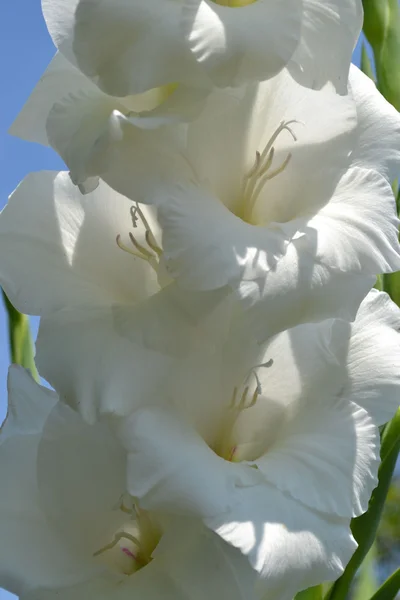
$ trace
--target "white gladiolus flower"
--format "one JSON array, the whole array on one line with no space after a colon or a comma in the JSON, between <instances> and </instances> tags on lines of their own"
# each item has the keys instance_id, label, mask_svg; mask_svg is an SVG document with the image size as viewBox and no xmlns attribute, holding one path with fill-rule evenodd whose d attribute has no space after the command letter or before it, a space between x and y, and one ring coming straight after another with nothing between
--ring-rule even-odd
<instances>
[{"instance_id":1,"label":"white gladiolus flower","mask_svg":"<svg viewBox=\"0 0 400 600\"><path fill-rule=\"evenodd\" d=\"M235 600L254 599L255 576L238 551L231 548L194 519L169 519L141 509L125 491L125 454L106 424L88 425L70 408L59 402L55 393L38 386L22 368L13 366L9 373L9 413L0 433L0 471L3 485L0 500L0 584L24 600L96 600L138 598L170 600L196 600L200 589L207 598L218 600L226 593Z\"/></svg>"},{"instance_id":2,"label":"white gladiolus flower","mask_svg":"<svg viewBox=\"0 0 400 600\"><path fill-rule=\"evenodd\" d=\"M323 302L326 307L329 301L348 308L346 319L351 311L351 299L358 286L357 279L362 274L375 277L378 273L397 271L400 267L400 248L398 242L398 221L390 182L400 166L400 120L398 114L377 92L368 78L354 68L350 81L349 96L339 97L327 89L317 91L300 89L285 73L259 86L257 91L240 100L228 92L214 93L200 117L187 126L185 155L194 172L190 181L183 171L180 185L161 187L156 197L147 199L158 203L165 262L169 272L181 285L190 289L212 289L236 281L245 294L269 303L277 286L284 287L286 299L300 297L317 284L324 290ZM129 157L127 141L124 151L120 151L104 177L108 183L126 195L132 187L125 156ZM340 278L351 278L346 301L340 299ZM375 139L380 139L379 148L374 149ZM302 306L302 301L297 298L296 307Z\"/></svg>"},{"instance_id":3,"label":"white gladiolus flower","mask_svg":"<svg viewBox=\"0 0 400 600\"><path fill-rule=\"evenodd\" d=\"M379 426L391 418L399 403L400 369L399 325L400 311L385 294L373 290L362 304L353 325L337 320L327 321L319 325L303 325L281 334L252 354L246 350L232 363L232 345L205 370L196 364L188 377L190 387L176 391L169 408L147 407L134 412L130 417L120 420L116 430L128 452L128 490L147 509L201 517L206 525L247 556L251 565L261 576L260 587L268 598L291 598L299 589L337 578L345 567L355 547L349 528L350 519L364 512L376 483L379 460Z\"/></svg>"},{"instance_id":4,"label":"white gladiolus flower","mask_svg":"<svg viewBox=\"0 0 400 600\"><path fill-rule=\"evenodd\" d=\"M332 80L340 89L345 88L351 55L362 26L362 6L360 0L299 1L294 0L61 0L42 0L43 10L47 25L57 47L105 92L115 96L125 96L142 92L167 84L174 83L203 88L212 85L229 86L267 79L275 75L288 64L297 78L309 85L318 86Z\"/></svg>"},{"instance_id":5,"label":"white gladiolus flower","mask_svg":"<svg viewBox=\"0 0 400 600\"><path fill-rule=\"evenodd\" d=\"M164 117L140 113L133 115L100 92L59 56L15 123L12 132L41 142L46 126L49 139L69 165L72 179L86 190L92 189L91 183L99 176L121 193L135 201L158 204L163 231L163 260L170 274L184 288L209 291L230 284L255 306L251 319L262 324L260 334L265 337L303 321L315 321L332 316L351 319L378 273L396 271L400 266L394 198L388 180L397 173L400 157L399 115L378 93L371 82L355 68L351 73L349 96L339 96L328 86L316 92L299 86L286 71L258 87L212 93L202 114L189 125L159 126ZM68 86L74 90L72 98L62 100ZM264 320L266 304L272 319ZM51 98L43 111L42 98ZM373 150L376 137L379 141L379 152ZM62 88L61 81L73 82Z\"/></svg>"}]
</instances>

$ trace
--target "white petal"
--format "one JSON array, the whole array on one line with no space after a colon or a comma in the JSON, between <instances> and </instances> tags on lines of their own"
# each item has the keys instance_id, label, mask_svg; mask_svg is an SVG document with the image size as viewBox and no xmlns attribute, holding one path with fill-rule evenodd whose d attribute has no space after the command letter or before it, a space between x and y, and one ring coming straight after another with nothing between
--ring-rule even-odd
<instances>
[{"instance_id":1,"label":"white petal","mask_svg":"<svg viewBox=\"0 0 400 600\"><path fill-rule=\"evenodd\" d=\"M88 178L100 176L107 181L112 178L114 188L121 191L122 182L128 180L127 196L136 200L141 200L142 191L137 187L139 182L149 185L152 179L158 180L154 175L154 168L157 160L165 178L168 172L164 163L169 160L168 168L180 166L183 173L189 169L180 156L175 132L162 127L194 118L202 108L207 92L181 86L170 93L159 88L140 95L120 99L105 95L87 80L89 85L83 86L74 94L60 95L49 114L46 125L49 142L61 156L70 169L72 181L81 186ZM129 152L126 156L122 152Z\"/></svg>"},{"instance_id":2,"label":"white petal","mask_svg":"<svg viewBox=\"0 0 400 600\"><path fill-rule=\"evenodd\" d=\"M91 160L99 139L109 134L111 144L112 132L109 122L114 110L121 110L122 106L114 100L95 89L94 91L84 89L60 99L54 105L49 113L46 125L47 136L51 145L63 159L70 170L71 178L76 185L82 185L89 177L98 175L95 169L91 167Z\"/></svg>"},{"instance_id":3,"label":"white petal","mask_svg":"<svg viewBox=\"0 0 400 600\"><path fill-rule=\"evenodd\" d=\"M11 127L10 133L23 139L48 145L48 141L46 129L46 122L53 105L64 96L84 91L96 91L94 84L84 76L61 54L57 52Z\"/></svg>"},{"instance_id":4,"label":"white petal","mask_svg":"<svg viewBox=\"0 0 400 600\"><path fill-rule=\"evenodd\" d=\"M73 65L75 61L72 50L71 43L76 10L80 0L73 0L54 2L51 0L42 0L42 11L50 34L56 47L61 51Z\"/></svg>"},{"instance_id":5,"label":"white petal","mask_svg":"<svg viewBox=\"0 0 400 600\"><path fill-rule=\"evenodd\" d=\"M379 432L365 410L346 400L332 398L322 388L318 402L303 401L287 423L283 424L265 455L254 461L267 479L282 491L287 493L307 506L328 514L335 514L345 518L357 516L366 511L371 494L377 483L377 472L379 464Z\"/></svg>"},{"instance_id":6,"label":"white petal","mask_svg":"<svg viewBox=\"0 0 400 600\"><path fill-rule=\"evenodd\" d=\"M118 119L113 118L113 112L117 111L126 127L131 125L139 129L156 129L164 124L176 123L194 118L203 106L209 90L179 85L175 88L157 88L142 94L121 98L109 96L102 92L61 54L57 53L12 126L10 132L24 139L50 145L54 147L69 167L73 181L84 189L86 193L94 189L93 183L87 183L87 179L98 177L103 167L104 160L103 156L106 151L111 152L114 144L118 142L123 135ZM138 145L143 145L138 131ZM124 122L124 115L130 119ZM148 134L148 138L156 137Z\"/></svg>"},{"instance_id":7,"label":"white petal","mask_svg":"<svg viewBox=\"0 0 400 600\"><path fill-rule=\"evenodd\" d=\"M179 31L181 5L173 0L150 0L145 4L137 0L94 0L74 0L73 4L60 0L43 0L42 5L47 25L57 47L75 61L86 75L94 80L101 89L114 96L125 96L142 92L165 84L184 81L189 82L202 78L190 53L185 47L183 37Z\"/></svg>"},{"instance_id":8,"label":"white petal","mask_svg":"<svg viewBox=\"0 0 400 600\"><path fill-rule=\"evenodd\" d=\"M70 130L71 138L67 134L72 122L80 125L73 110L80 112L82 99L71 99L70 105L64 104L59 111L55 109L51 116L55 119L54 129L59 137L51 142L69 163L69 167L74 167L72 174L74 182L78 184L93 176L99 176L115 190L133 201L156 204L163 200L166 185L181 179L193 180L193 169L181 152L181 130L179 126L173 127L161 126L167 119L161 110L143 117L138 116L128 117L117 110L103 114L104 105L99 106L101 117L93 122L87 121L88 127L93 127L89 136L85 136L82 144L80 129ZM93 109L91 99L87 98L85 110L88 117Z\"/></svg>"},{"instance_id":9,"label":"white petal","mask_svg":"<svg viewBox=\"0 0 400 600\"><path fill-rule=\"evenodd\" d=\"M299 45L291 59L290 70L293 76L304 84L313 86L316 90L328 81L333 82L337 90L341 93L346 93L349 68L353 51L362 28L363 16L362 4L360 0L323 0L303 0L302 5L303 15L301 37Z\"/></svg>"},{"instance_id":10,"label":"white petal","mask_svg":"<svg viewBox=\"0 0 400 600\"><path fill-rule=\"evenodd\" d=\"M302 5L292 0L277 0L273 1L259 0L246 6L231 7L207 0L185 0L182 15L182 26L190 48L200 65L205 68L211 79L219 86L234 86L255 80L264 80L276 74L286 65L297 45L300 34Z\"/></svg>"},{"instance_id":11,"label":"white petal","mask_svg":"<svg viewBox=\"0 0 400 600\"><path fill-rule=\"evenodd\" d=\"M72 596L77 600L107 600L111 597L121 600L128 600L133 597L151 600L201 600L206 595L211 600L220 600L221 594L228 593L231 600L254 600L254 576L247 562L238 551L228 546L217 536L208 531L199 523L176 519L168 535L163 537L153 556L153 562L131 576L120 576L109 574L103 577L97 577L74 587L51 589L40 589L28 595L24 595L23 600L69 600Z\"/></svg>"},{"instance_id":12,"label":"white petal","mask_svg":"<svg viewBox=\"0 0 400 600\"><path fill-rule=\"evenodd\" d=\"M188 600L186 597L163 569L159 569L157 563L153 562L131 576L117 575L110 573L102 577L100 575L75 586L49 589L41 588L23 596L22 600L69 600L73 598L77 600L108 600L112 597L116 600L128 600L132 598L141 597L150 600Z\"/></svg>"},{"instance_id":13,"label":"white petal","mask_svg":"<svg viewBox=\"0 0 400 600\"><path fill-rule=\"evenodd\" d=\"M175 278L179 277L182 284L189 289L207 290L221 287L236 280L261 277L276 267L277 261L284 253L289 240L287 235L278 228L263 228L250 225L234 215L224 205L201 189L193 186L177 186L168 193L168 198L159 208L159 218L163 233L164 257L168 271Z\"/></svg>"},{"instance_id":14,"label":"white petal","mask_svg":"<svg viewBox=\"0 0 400 600\"><path fill-rule=\"evenodd\" d=\"M241 413L234 430L235 460L249 460L260 468L268 481L304 504L322 512L349 518L365 512L372 491L377 483L377 469L379 465L379 432L366 411L351 401L352 397L344 399L340 398L347 381L347 353L350 335L350 324L334 319L317 325L308 324L296 327L279 335L265 346L263 353L258 360L258 364L273 363L269 368L257 368L260 395L254 407Z\"/></svg>"},{"instance_id":15,"label":"white petal","mask_svg":"<svg viewBox=\"0 0 400 600\"><path fill-rule=\"evenodd\" d=\"M100 413L128 414L139 404L149 401L155 394L159 393L163 381L167 380L172 366L172 357L164 353L155 351L139 342L135 343L119 333L115 324L113 309L62 310L42 319L37 342L36 362L41 373L59 392L64 401L78 409L87 421L94 422ZM140 327L152 326L151 320L147 319Z\"/></svg>"},{"instance_id":16,"label":"white petal","mask_svg":"<svg viewBox=\"0 0 400 600\"><path fill-rule=\"evenodd\" d=\"M261 579L258 592L272 600L290 600L299 591L326 581L335 580L343 571L357 545L351 535L348 520L325 517L306 508L272 486L267 485L254 488L245 488L237 492L238 502L230 513L221 515L207 521L208 526L219 534L222 538L247 555L251 564L261 575Z\"/></svg>"},{"instance_id":17,"label":"white petal","mask_svg":"<svg viewBox=\"0 0 400 600\"><path fill-rule=\"evenodd\" d=\"M118 302L123 304L139 301L158 289L155 273L147 262L124 252L117 246L116 237L120 233L123 239L128 239L128 233L132 228L130 210L132 205L125 198L119 197L103 183L94 193L83 196L71 182L66 172L42 172L29 175L16 190L0 217L0 276L2 284L14 305L24 313L41 314L67 306L103 306ZM138 221L138 240L144 239L144 226ZM151 221L155 221L150 213L146 213Z\"/></svg>"},{"instance_id":18,"label":"white petal","mask_svg":"<svg viewBox=\"0 0 400 600\"><path fill-rule=\"evenodd\" d=\"M260 480L255 470L247 466L235 465L222 459L215 454L190 426L172 411L153 408L137 410L128 418L119 423L118 434L128 453L128 493L140 499L140 505L149 510L166 510L175 514L201 517L212 516L226 511L236 502L235 491L238 486L253 485Z\"/></svg>"},{"instance_id":19,"label":"white petal","mask_svg":"<svg viewBox=\"0 0 400 600\"><path fill-rule=\"evenodd\" d=\"M354 167L346 172L341 179L330 202L314 217L308 221L306 227L315 238L315 246L316 260L342 271L362 272L374 274L396 271L400 269L400 248L398 240L399 221L397 217L394 197L390 184L378 172Z\"/></svg>"},{"instance_id":20,"label":"white petal","mask_svg":"<svg viewBox=\"0 0 400 600\"><path fill-rule=\"evenodd\" d=\"M17 435L36 435L41 434L45 423L52 410L58 401L57 395L52 391L48 389L37 385L28 371L18 365L11 365L8 372L7 386L8 392L8 408L7 415L1 430L2 441Z\"/></svg>"},{"instance_id":21,"label":"white petal","mask_svg":"<svg viewBox=\"0 0 400 600\"><path fill-rule=\"evenodd\" d=\"M12 592L19 595L38 585L49 586L68 585L76 582L92 573L90 563L82 561L72 555L54 530L49 524L42 509L36 476L36 465L39 442L45 420L57 401L56 395L48 390L37 385L26 371L20 367L12 366L9 372L9 410L7 418L1 430L0 443L0 474L3 484L0 499L0 585Z\"/></svg>"},{"instance_id":22,"label":"white petal","mask_svg":"<svg viewBox=\"0 0 400 600\"><path fill-rule=\"evenodd\" d=\"M115 304L109 307L66 308L42 319L38 337L36 361L41 373L58 391L63 399L79 410L85 419L92 423L100 413L128 414L136 407L158 398L162 401L165 396L161 393L176 380L185 364L185 359L198 349L209 349L213 342L212 332L218 340L218 313L214 319L213 310L218 309L220 293L206 297L181 294L174 285L168 285L163 291L137 306L123 306Z\"/></svg>"},{"instance_id":23,"label":"white petal","mask_svg":"<svg viewBox=\"0 0 400 600\"><path fill-rule=\"evenodd\" d=\"M400 403L399 395L400 371L399 367L400 353L399 333L400 325L400 312L398 307L392 302L387 294L372 290L361 305L355 321L351 327L352 332L347 360L349 381L343 392L343 396L349 398L367 410L377 425L381 425L392 418Z\"/></svg>"},{"instance_id":24,"label":"white petal","mask_svg":"<svg viewBox=\"0 0 400 600\"><path fill-rule=\"evenodd\" d=\"M165 570L188 600L202 600L205 596L211 600L218 600L227 597L233 600L256 600L255 587L257 575L251 568L247 560L238 550L227 544L218 536L206 529L202 523L193 519L175 518L153 554L155 561L162 559Z\"/></svg>"},{"instance_id":25,"label":"white petal","mask_svg":"<svg viewBox=\"0 0 400 600\"><path fill-rule=\"evenodd\" d=\"M159 207L158 216L163 229L164 256L168 273L187 289L209 290L229 284L237 288L246 310L243 316L247 325L255 331L260 341L282 330L307 321L317 321L334 316L353 319L361 301L374 283L376 277L354 271L339 271L334 263L324 264L316 255L317 235L310 227L303 236L288 243L288 234L277 225L268 227L252 226L238 219L216 200L202 194L195 188L184 194L184 188L175 188L175 195L171 194L170 199Z\"/></svg>"},{"instance_id":26,"label":"white petal","mask_svg":"<svg viewBox=\"0 0 400 600\"><path fill-rule=\"evenodd\" d=\"M58 532L73 554L95 563L93 554L113 537L115 533L126 521L126 515L118 509L118 503L125 490L125 454L106 424L98 423L89 426L81 419L80 415L64 404L59 403L50 415L46 423L38 449L37 476L42 505L48 522L54 530Z\"/></svg>"},{"instance_id":27,"label":"white petal","mask_svg":"<svg viewBox=\"0 0 400 600\"><path fill-rule=\"evenodd\" d=\"M360 71L356 66L352 65L350 71L349 87L356 104L358 120L358 143L353 153L353 163L363 167L375 169L387 178L390 183L398 176L400 160L400 119L398 111L380 94L372 80Z\"/></svg>"}]
</instances>

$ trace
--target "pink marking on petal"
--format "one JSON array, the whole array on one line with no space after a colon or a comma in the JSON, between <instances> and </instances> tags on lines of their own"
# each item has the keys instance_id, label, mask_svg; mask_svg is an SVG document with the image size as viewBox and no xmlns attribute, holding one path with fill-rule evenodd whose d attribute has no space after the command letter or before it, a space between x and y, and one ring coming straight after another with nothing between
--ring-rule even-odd
<instances>
[{"instance_id":1,"label":"pink marking on petal","mask_svg":"<svg viewBox=\"0 0 400 600\"><path fill-rule=\"evenodd\" d=\"M132 559L136 560L136 558L134 554L127 548L125 547L121 547L123 553L124 553L131 558L134 558Z\"/></svg>"}]
</instances>

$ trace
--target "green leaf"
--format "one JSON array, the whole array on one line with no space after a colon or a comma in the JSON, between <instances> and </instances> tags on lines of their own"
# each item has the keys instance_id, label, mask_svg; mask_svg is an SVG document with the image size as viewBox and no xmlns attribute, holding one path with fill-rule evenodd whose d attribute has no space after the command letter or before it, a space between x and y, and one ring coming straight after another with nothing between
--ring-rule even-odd
<instances>
[{"instance_id":1,"label":"green leaf","mask_svg":"<svg viewBox=\"0 0 400 600\"><path fill-rule=\"evenodd\" d=\"M308 589L298 593L295 598L295 600L322 600L323 598L323 587L324 586L320 585Z\"/></svg>"},{"instance_id":2,"label":"green leaf","mask_svg":"<svg viewBox=\"0 0 400 600\"><path fill-rule=\"evenodd\" d=\"M375 81L375 77L372 65L365 43L362 44L361 59L361 69L368 77L374 81Z\"/></svg>"},{"instance_id":3,"label":"green leaf","mask_svg":"<svg viewBox=\"0 0 400 600\"><path fill-rule=\"evenodd\" d=\"M400 568L395 571L379 589L369 600L394 600L397 594L400 589Z\"/></svg>"},{"instance_id":4,"label":"green leaf","mask_svg":"<svg viewBox=\"0 0 400 600\"><path fill-rule=\"evenodd\" d=\"M40 381L34 361L33 346L28 317L15 309L3 290L3 299L8 315L9 342L11 357L11 362L15 364L19 364L30 370L36 381Z\"/></svg>"},{"instance_id":5,"label":"green leaf","mask_svg":"<svg viewBox=\"0 0 400 600\"><path fill-rule=\"evenodd\" d=\"M373 50L376 70L378 88L388 101L398 110L400 110L400 12L398 0L363 0L364 14L364 33Z\"/></svg>"},{"instance_id":6,"label":"green leaf","mask_svg":"<svg viewBox=\"0 0 400 600\"><path fill-rule=\"evenodd\" d=\"M347 600L353 579L373 544L384 506L400 449L400 408L394 418L385 427L382 435L381 450L381 463L378 474L379 482L371 497L368 510L365 514L352 521L352 531L355 538L358 543L358 547L343 574L335 583L327 595L325 600Z\"/></svg>"}]
</instances>

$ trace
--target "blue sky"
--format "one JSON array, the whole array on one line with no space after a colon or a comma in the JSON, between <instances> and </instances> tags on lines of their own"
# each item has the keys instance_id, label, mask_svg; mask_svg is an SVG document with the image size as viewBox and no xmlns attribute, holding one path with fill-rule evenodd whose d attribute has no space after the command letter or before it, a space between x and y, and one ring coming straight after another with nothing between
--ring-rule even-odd
<instances>
[{"instance_id":1,"label":"blue sky","mask_svg":"<svg viewBox=\"0 0 400 600\"><path fill-rule=\"evenodd\" d=\"M51 59L55 50L44 23L41 12L40 0L12 0L8 2L2 0L0 10L0 68L3 91L0 98L0 207L4 206L8 196L24 176L31 171L46 169L63 169L63 163L52 150L35 144L31 144L12 137L7 134L8 129ZM7 338L6 316L3 308L0 304L0 421L4 417L6 409L6 378L9 361L9 354ZM354 62L359 65L360 45L358 45L354 57ZM0 600L13 597L9 594L0 590ZM37 319L32 319L32 325L34 336L37 330Z\"/></svg>"}]
</instances>

